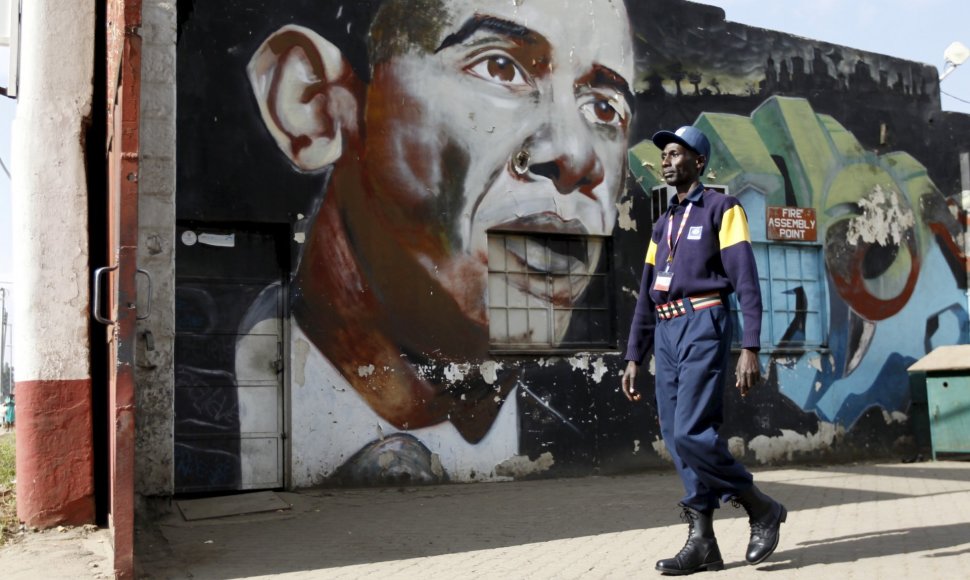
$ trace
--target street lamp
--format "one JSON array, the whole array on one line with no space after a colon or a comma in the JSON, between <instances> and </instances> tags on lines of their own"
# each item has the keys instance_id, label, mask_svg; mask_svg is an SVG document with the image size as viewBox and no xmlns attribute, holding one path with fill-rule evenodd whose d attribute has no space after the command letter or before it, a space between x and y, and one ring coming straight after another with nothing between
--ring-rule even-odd
<instances>
[{"instance_id":1,"label":"street lamp","mask_svg":"<svg viewBox=\"0 0 970 580\"><path fill-rule=\"evenodd\" d=\"M944 69L938 80L942 81L958 67L964 63L970 56L970 48L957 40L948 46L944 52Z\"/></svg>"}]
</instances>

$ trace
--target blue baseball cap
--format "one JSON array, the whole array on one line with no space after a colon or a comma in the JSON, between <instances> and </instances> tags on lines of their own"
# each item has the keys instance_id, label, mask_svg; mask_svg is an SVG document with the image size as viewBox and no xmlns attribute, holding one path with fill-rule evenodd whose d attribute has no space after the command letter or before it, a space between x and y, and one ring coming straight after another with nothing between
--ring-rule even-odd
<instances>
[{"instance_id":1,"label":"blue baseball cap","mask_svg":"<svg viewBox=\"0 0 970 580\"><path fill-rule=\"evenodd\" d=\"M691 150L697 154L704 156L705 160L705 168L710 159L710 142L704 133L698 129L692 126L683 126L672 132L664 130L659 131L652 136L652 141L658 148L662 150L670 143L677 143Z\"/></svg>"}]
</instances>

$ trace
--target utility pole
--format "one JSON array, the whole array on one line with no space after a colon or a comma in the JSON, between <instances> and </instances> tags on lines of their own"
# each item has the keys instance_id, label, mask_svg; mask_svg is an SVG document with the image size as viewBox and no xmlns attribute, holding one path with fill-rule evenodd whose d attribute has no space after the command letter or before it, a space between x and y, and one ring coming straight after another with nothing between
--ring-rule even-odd
<instances>
[{"instance_id":1,"label":"utility pole","mask_svg":"<svg viewBox=\"0 0 970 580\"><path fill-rule=\"evenodd\" d=\"M7 292L6 288L0 287L0 396L5 395L3 387L5 386L4 379L7 375L6 371L7 365L5 356L6 350L6 331L7 323L6 296Z\"/></svg>"}]
</instances>

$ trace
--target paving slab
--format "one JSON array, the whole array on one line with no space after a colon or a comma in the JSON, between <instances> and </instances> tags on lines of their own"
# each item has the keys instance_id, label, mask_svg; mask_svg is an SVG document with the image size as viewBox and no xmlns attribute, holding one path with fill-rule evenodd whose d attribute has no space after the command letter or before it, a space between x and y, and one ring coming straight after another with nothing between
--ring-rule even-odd
<instances>
[{"instance_id":1,"label":"paving slab","mask_svg":"<svg viewBox=\"0 0 970 580\"><path fill-rule=\"evenodd\" d=\"M151 520L141 519L135 536L139 578L178 579L282 578L289 579L521 579L526 580L662 578L653 568L656 560L677 553L687 537L676 503L683 491L674 472L655 472L624 476L386 489L322 489L275 493L290 509L186 521L173 501ZM958 461L911 463L879 463L755 470L758 486L785 503L790 513L775 554L759 566L748 566L743 559L749 531L744 513L728 505L717 511L714 524L727 569L691 576L719 580L760 578L799 579L936 579L969 577L970 566L970 463ZM0 551L0 575L4 580L44 578L104 578L109 562L103 531L95 533L33 533Z\"/></svg>"},{"instance_id":2,"label":"paving slab","mask_svg":"<svg viewBox=\"0 0 970 580\"><path fill-rule=\"evenodd\" d=\"M290 509L288 504L273 491L263 491L175 501L183 518L188 521L226 517L230 516Z\"/></svg>"},{"instance_id":3,"label":"paving slab","mask_svg":"<svg viewBox=\"0 0 970 580\"><path fill-rule=\"evenodd\" d=\"M140 533L138 557L143 578L331 578L448 579L463 578L580 579L660 578L653 568L656 560L677 553L687 537L676 503L683 491L674 472L622 476L391 489L317 490L279 494L292 508L286 512L188 522L173 512ZM727 569L694 577L728 579L773 572L776 578L940 578L962 577L970 567L970 464L959 461L913 464L880 464L778 469L755 472L760 488L784 502L790 511L778 550L769 560L754 568L743 561L749 530L745 514L729 505L718 511L714 523Z\"/></svg>"}]
</instances>

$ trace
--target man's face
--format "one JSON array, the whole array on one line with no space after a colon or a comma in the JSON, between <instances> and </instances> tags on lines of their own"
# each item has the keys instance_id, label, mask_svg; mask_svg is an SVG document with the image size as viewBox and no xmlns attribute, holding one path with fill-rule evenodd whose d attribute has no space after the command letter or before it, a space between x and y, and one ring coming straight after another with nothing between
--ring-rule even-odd
<instances>
[{"instance_id":1,"label":"man's face","mask_svg":"<svg viewBox=\"0 0 970 580\"><path fill-rule=\"evenodd\" d=\"M413 17L428 19L426 32L432 35L433 52L416 46L376 62L366 100L365 135L360 157L364 194L348 203L348 221L362 257L362 263L389 265L367 273L396 317L400 317L407 335L398 341L435 339L415 336L434 328L410 325L433 324L423 318L457 309L466 325L487 328L488 230L566 233L576 235L611 235L616 215L615 203L624 185L627 133L632 107L630 89L634 64L628 19L621 0L459 0L443 2L445 16L420 13ZM506 259L536 274L566 265L575 274L591 274L600 258L597 250L584 257L546 252L519 252L501 249ZM582 292L574 286L558 296L525 283L503 289L540 302L572 303Z\"/></svg>"},{"instance_id":2,"label":"man's face","mask_svg":"<svg viewBox=\"0 0 970 580\"><path fill-rule=\"evenodd\" d=\"M691 184L698 179L701 171L700 156L684 146L677 143L668 143L664 148L661 154L661 164L663 179L670 186L676 187Z\"/></svg>"}]
</instances>

